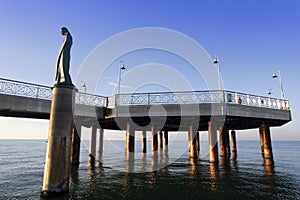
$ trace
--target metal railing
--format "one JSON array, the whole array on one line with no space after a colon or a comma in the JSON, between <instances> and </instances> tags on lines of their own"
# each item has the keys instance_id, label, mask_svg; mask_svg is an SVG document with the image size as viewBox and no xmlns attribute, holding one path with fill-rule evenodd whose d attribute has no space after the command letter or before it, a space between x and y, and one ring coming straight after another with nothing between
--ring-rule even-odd
<instances>
[{"instance_id":1,"label":"metal railing","mask_svg":"<svg viewBox=\"0 0 300 200\"><path fill-rule=\"evenodd\" d=\"M5 94L19 96L34 98L41 99L50 99L51 101L52 96L52 92L50 87L36 84L29 83L18 81L0 78L0 93Z\"/></svg>"},{"instance_id":2,"label":"metal railing","mask_svg":"<svg viewBox=\"0 0 300 200\"><path fill-rule=\"evenodd\" d=\"M33 98L39 99L50 100L52 99L52 92L51 87L47 86L29 83L18 81L7 79L0 78L0 94L4 94L18 96ZM103 107L107 107L107 97L78 92L77 91L75 98L75 103L78 104L94 106Z\"/></svg>"},{"instance_id":3,"label":"metal railing","mask_svg":"<svg viewBox=\"0 0 300 200\"><path fill-rule=\"evenodd\" d=\"M112 98L109 98L109 106L114 107L113 105L117 106L132 105L146 105L169 104L194 104L215 103L238 104L256 107L262 107L274 109L284 109L289 110L289 101L287 100L254 95L230 91L218 90L213 90L211 91L200 91L178 92L150 93L142 93L124 94L116 95Z\"/></svg>"},{"instance_id":4,"label":"metal railing","mask_svg":"<svg viewBox=\"0 0 300 200\"><path fill-rule=\"evenodd\" d=\"M283 109L288 110L290 109L288 100L267 97L222 90L214 90L208 91L170 92L148 93L119 94L112 97L107 97L85 93L77 92L75 98L75 103L78 104L102 107L114 107L128 105L147 105L170 104L191 104L214 103L239 104L248 106L259 107L263 107L273 109ZM35 84L12 80L0 78L0 94L5 94L33 98L51 100L52 98L52 92L51 87Z\"/></svg>"}]
</instances>

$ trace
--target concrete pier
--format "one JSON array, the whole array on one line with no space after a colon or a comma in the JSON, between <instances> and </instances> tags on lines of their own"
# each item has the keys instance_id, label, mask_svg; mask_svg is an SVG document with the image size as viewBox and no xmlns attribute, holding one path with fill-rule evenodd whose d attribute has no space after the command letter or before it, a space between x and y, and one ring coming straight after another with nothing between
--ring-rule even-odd
<instances>
[{"instance_id":1,"label":"concrete pier","mask_svg":"<svg viewBox=\"0 0 300 200\"><path fill-rule=\"evenodd\" d=\"M208 124L208 131L209 147L210 158L210 162L214 163L218 162L218 147L217 134L217 130L215 122L211 121L209 121Z\"/></svg>"},{"instance_id":2,"label":"concrete pier","mask_svg":"<svg viewBox=\"0 0 300 200\"><path fill-rule=\"evenodd\" d=\"M168 131L164 131L164 147L166 148L168 145Z\"/></svg>"},{"instance_id":3,"label":"concrete pier","mask_svg":"<svg viewBox=\"0 0 300 200\"><path fill-rule=\"evenodd\" d=\"M273 161L273 156L271 140L270 130L269 126L265 124L261 124L261 125L259 129L261 133L259 133L263 135L262 139L263 137L263 154L265 159L270 159L268 160Z\"/></svg>"},{"instance_id":4,"label":"concrete pier","mask_svg":"<svg viewBox=\"0 0 300 200\"><path fill-rule=\"evenodd\" d=\"M127 152L134 152L135 140L135 132L131 127L131 126L130 122L127 123L126 136L126 148Z\"/></svg>"},{"instance_id":5,"label":"concrete pier","mask_svg":"<svg viewBox=\"0 0 300 200\"><path fill-rule=\"evenodd\" d=\"M42 191L41 196L44 197L52 196L69 191L70 162L72 160L70 159L72 140L73 118L73 104L75 96L75 91L76 89L72 86L67 86L55 85L52 89L52 97L49 127L48 137L48 141L45 166L44 174Z\"/></svg>"},{"instance_id":6,"label":"concrete pier","mask_svg":"<svg viewBox=\"0 0 300 200\"><path fill-rule=\"evenodd\" d=\"M158 140L157 131L156 131L154 126L151 127L152 141L152 152L156 152L158 149Z\"/></svg>"},{"instance_id":7,"label":"concrete pier","mask_svg":"<svg viewBox=\"0 0 300 200\"><path fill-rule=\"evenodd\" d=\"M162 150L163 146L163 132L161 131L159 131L159 146Z\"/></svg>"},{"instance_id":8,"label":"concrete pier","mask_svg":"<svg viewBox=\"0 0 300 200\"><path fill-rule=\"evenodd\" d=\"M189 128L189 135L190 151L189 149L190 157L193 158L197 158L198 156L197 138L197 131L195 127L196 126L190 125Z\"/></svg>"},{"instance_id":9,"label":"concrete pier","mask_svg":"<svg viewBox=\"0 0 300 200\"><path fill-rule=\"evenodd\" d=\"M231 157L230 144L229 130L225 127L224 133L225 131L225 135L226 149L225 147L226 153L226 157L229 158Z\"/></svg>"},{"instance_id":10,"label":"concrete pier","mask_svg":"<svg viewBox=\"0 0 300 200\"><path fill-rule=\"evenodd\" d=\"M260 144L262 157L264 158L265 157L264 154L264 136L261 125L259 128L259 130Z\"/></svg>"},{"instance_id":11,"label":"concrete pier","mask_svg":"<svg viewBox=\"0 0 300 200\"><path fill-rule=\"evenodd\" d=\"M72 143L71 160L71 164L74 165L79 165L80 161L80 153L81 133L81 126L76 127L76 126L73 127L72 138Z\"/></svg>"},{"instance_id":12,"label":"concrete pier","mask_svg":"<svg viewBox=\"0 0 300 200\"><path fill-rule=\"evenodd\" d=\"M103 150L103 146L104 144L103 143L104 131L101 127L99 130L98 145L98 153L97 151L98 155L97 153L98 158L98 162L102 163L100 162L102 162Z\"/></svg>"},{"instance_id":13,"label":"concrete pier","mask_svg":"<svg viewBox=\"0 0 300 200\"><path fill-rule=\"evenodd\" d=\"M222 126L219 130L219 134L220 150L220 157L227 157L226 147L226 143L225 128L223 127Z\"/></svg>"},{"instance_id":14,"label":"concrete pier","mask_svg":"<svg viewBox=\"0 0 300 200\"><path fill-rule=\"evenodd\" d=\"M146 130L143 130L142 133L142 152L145 153L147 152L147 135Z\"/></svg>"},{"instance_id":15,"label":"concrete pier","mask_svg":"<svg viewBox=\"0 0 300 200\"><path fill-rule=\"evenodd\" d=\"M237 159L237 154L236 139L236 131L232 130L231 133L231 145L232 155L232 159L235 160Z\"/></svg>"},{"instance_id":16,"label":"concrete pier","mask_svg":"<svg viewBox=\"0 0 300 200\"><path fill-rule=\"evenodd\" d=\"M197 130L196 137L197 146L198 156L200 153L200 136L198 131Z\"/></svg>"},{"instance_id":17,"label":"concrete pier","mask_svg":"<svg viewBox=\"0 0 300 200\"><path fill-rule=\"evenodd\" d=\"M97 130L96 126L92 126L91 129L91 136L89 150L89 156L92 162L93 161L95 160L96 152L96 138Z\"/></svg>"}]
</instances>

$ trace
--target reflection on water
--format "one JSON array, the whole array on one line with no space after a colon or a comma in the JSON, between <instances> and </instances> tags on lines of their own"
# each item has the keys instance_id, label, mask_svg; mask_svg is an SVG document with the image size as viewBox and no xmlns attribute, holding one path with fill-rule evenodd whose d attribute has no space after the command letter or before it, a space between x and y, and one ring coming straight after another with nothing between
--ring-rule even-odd
<instances>
[{"instance_id":1,"label":"reflection on water","mask_svg":"<svg viewBox=\"0 0 300 200\"><path fill-rule=\"evenodd\" d=\"M258 148L254 148L256 143L244 142L239 152L239 159L235 161L231 159L224 160L220 159L219 164L212 164L207 160L210 158L191 159L187 152L168 166L148 173L129 173L112 168L103 161L100 166L99 162L90 162L88 158L88 150L81 155L81 162L79 167L72 167L72 172L70 178L70 193L66 196L62 196L58 199L182 199L300 199L300 177L298 173L300 161L299 156L286 151L296 152L300 145L296 142L293 149L292 143L282 143L281 151L276 156L275 164L261 158L259 144ZM24 150L24 141L13 145L8 142L7 146L18 147L23 146L19 149L3 148L4 144L0 145L0 199L39 199L43 175L43 164L45 157L45 152L38 157L33 153L41 151L45 146L40 147L33 142ZM155 168L160 165L171 161L173 147L168 150L162 149L154 153L150 152L146 154L137 153L130 155L106 151L103 156L109 156L116 166L123 169L138 171L145 169ZM8 153L1 153L8 149ZM33 152L31 147L35 147Z\"/></svg>"}]
</instances>

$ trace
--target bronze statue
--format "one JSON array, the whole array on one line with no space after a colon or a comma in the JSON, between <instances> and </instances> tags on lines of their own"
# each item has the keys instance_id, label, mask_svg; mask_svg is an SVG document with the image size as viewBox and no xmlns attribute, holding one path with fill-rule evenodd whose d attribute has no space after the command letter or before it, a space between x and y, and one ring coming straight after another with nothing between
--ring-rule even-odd
<instances>
[{"instance_id":1,"label":"bronze statue","mask_svg":"<svg viewBox=\"0 0 300 200\"><path fill-rule=\"evenodd\" d=\"M69 85L73 85L72 82L69 72L70 66L70 52L72 44L72 37L70 33L66 27L62 27L61 30L61 34L65 37L61 48L58 56L57 63L56 80L57 84Z\"/></svg>"}]
</instances>

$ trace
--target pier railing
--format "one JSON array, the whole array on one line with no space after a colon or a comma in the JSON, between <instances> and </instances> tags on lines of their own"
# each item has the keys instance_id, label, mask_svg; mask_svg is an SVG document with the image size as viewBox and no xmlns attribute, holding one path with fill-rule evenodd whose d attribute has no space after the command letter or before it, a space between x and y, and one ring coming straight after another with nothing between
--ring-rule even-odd
<instances>
[{"instance_id":1,"label":"pier railing","mask_svg":"<svg viewBox=\"0 0 300 200\"><path fill-rule=\"evenodd\" d=\"M76 93L75 102L77 104L87 105L101 107L114 107L128 105L147 105L170 104L191 104L214 103L239 104L256 107L263 107L273 109L282 109L289 110L289 100L254 95L230 91L220 90L208 90L206 91L198 91L176 92L141 93L125 94L121 94L111 97L107 97L85 93L79 92ZM0 94L5 94L39 99L50 100L52 99L52 92L51 87L42 85L35 84L12 80L0 78Z\"/></svg>"},{"instance_id":2,"label":"pier railing","mask_svg":"<svg viewBox=\"0 0 300 200\"><path fill-rule=\"evenodd\" d=\"M0 78L0 94L4 94L32 98L47 100L51 100L52 98L52 92L51 87L42 85L29 83L18 81L7 79ZM78 92L77 91L75 98L75 103L78 104L94 106L103 107L107 107L107 97L96 95Z\"/></svg>"},{"instance_id":3,"label":"pier railing","mask_svg":"<svg viewBox=\"0 0 300 200\"><path fill-rule=\"evenodd\" d=\"M287 100L248 94L222 90L214 90L210 91L201 91L179 92L174 92L152 93L143 93L123 94L115 95L114 98L110 98L109 104L110 106L141 105L146 105L169 104L194 104L215 103L238 104L256 107L262 107L274 109L289 109L289 101Z\"/></svg>"}]
</instances>

